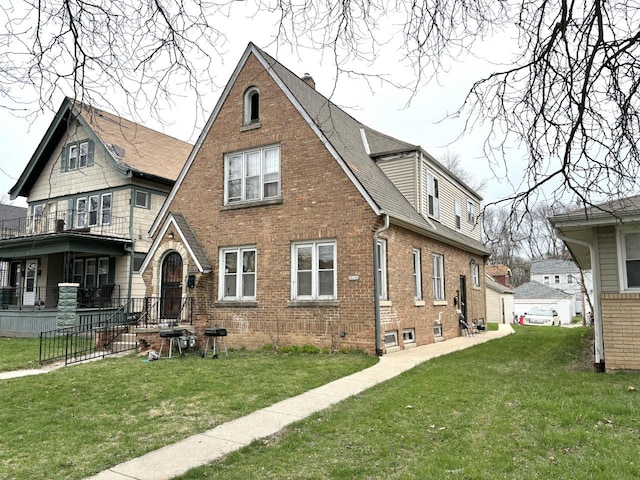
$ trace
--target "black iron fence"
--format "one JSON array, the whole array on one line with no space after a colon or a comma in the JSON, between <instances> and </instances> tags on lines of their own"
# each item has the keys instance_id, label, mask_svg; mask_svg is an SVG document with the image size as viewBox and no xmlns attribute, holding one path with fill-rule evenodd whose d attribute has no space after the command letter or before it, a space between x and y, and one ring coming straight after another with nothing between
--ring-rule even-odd
<instances>
[{"instance_id":1,"label":"black iron fence","mask_svg":"<svg viewBox=\"0 0 640 480\"><path fill-rule=\"evenodd\" d=\"M193 299L189 297L181 300L178 316L166 317L167 305L176 300L159 297L145 297L128 300L113 299L111 306L101 306L93 311L78 314L79 320L78 325L40 332L40 363L64 361L65 365L137 349L137 344L134 332L131 332L131 327L151 327L160 325L193 324Z\"/></svg>"},{"instance_id":2,"label":"black iron fence","mask_svg":"<svg viewBox=\"0 0 640 480\"><path fill-rule=\"evenodd\" d=\"M80 211L73 209L38 215L0 220L0 240L22 237L69 232L82 234L83 233L122 238L130 238L128 217L113 216L104 212L92 211Z\"/></svg>"}]
</instances>

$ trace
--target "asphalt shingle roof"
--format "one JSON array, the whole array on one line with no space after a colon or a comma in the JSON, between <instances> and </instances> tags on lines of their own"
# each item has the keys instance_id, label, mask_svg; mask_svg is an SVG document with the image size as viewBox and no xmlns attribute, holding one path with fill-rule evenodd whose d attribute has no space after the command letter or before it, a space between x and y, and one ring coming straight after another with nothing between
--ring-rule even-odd
<instances>
[{"instance_id":1,"label":"asphalt shingle roof","mask_svg":"<svg viewBox=\"0 0 640 480\"><path fill-rule=\"evenodd\" d=\"M530 272L532 275L545 274L570 274L579 273L579 269L573 261L561 259L554 259L550 260L546 260L533 262L531 263Z\"/></svg>"},{"instance_id":2,"label":"asphalt shingle roof","mask_svg":"<svg viewBox=\"0 0 640 480\"><path fill-rule=\"evenodd\" d=\"M541 283L535 281L531 281L514 288L514 294L516 299L523 298L533 298L537 299L544 298L557 298L559 299L570 298L573 296L560 290L549 287Z\"/></svg>"},{"instance_id":3,"label":"asphalt shingle roof","mask_svg":"<svg viewBox=\"0 0 640 480\"><path fill-rule=\"evenodd\" d=\"M21 207L10 205L0 204L0 220L9 220L19 218L27 218L27 207Z\"/></svg>"}]
</instances>

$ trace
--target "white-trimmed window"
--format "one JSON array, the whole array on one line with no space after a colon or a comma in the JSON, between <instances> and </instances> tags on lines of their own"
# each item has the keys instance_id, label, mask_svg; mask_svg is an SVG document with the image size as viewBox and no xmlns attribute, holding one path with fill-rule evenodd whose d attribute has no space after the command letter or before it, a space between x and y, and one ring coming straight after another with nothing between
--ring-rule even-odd
<instances>
[{"instance_id":1,"label":"white-trimmed window","mask_svg":"<svg viewBox=\"0 0 640 480\"><path fill-rule=\"evenodd\" d=\"M568 274L567 277L567 283L572 284L573 282L573 276L570 274Z\"/></svg>"},{"instance_id":2,"label":"white-trimmed window","mask_svg":"<svg viewBox=\"0 0 640 480\"><path fill-rule=\"evenodd\" d=\"M149 196L148 192L137 190L136 189L134 196L134 206L140 208L150 208L149 200Z\"/></svg>"},{"instance_id":3,"label":"white-trimmed window","mask_svg":"<svg viewBox=\"0 0 640 480\"><path fill-rule=\"evenodd\" d=\"M76 204L76 227L84 227L86 224L87 200L86 198L78 198Z\"/></svg>"},{"instance_id":4,"label":"white-trimmed window","mask_svg":"<svg viewBox=\"0 0 640 480\"><path fill-rule=\"evenodd\" d=\"M560 284L560 277L559 275L555 275L554 278L554 283L556 284Z\"/></svg>"},{"instance_id":5,"label":"white-trimmed window","mask_svg":"<svg viewBox=\"0 0 640 480\"><path fill-rule=\"evenodd\" d=\"M479 264L475 263L471 263L471 268L472 284L475 288L480 286L480 271Z\"/></svg>"},{"instance_id":6,"label":"white-trimmed window","mask_svg":"<svg viewBox=\"0 0 640 480\"><path fill-rule=\"evenodd\" d=\"M445 300L444 277L444 256L440 254L432 254L432 270L433 292L433 300Z\"/></svg>"},{"instance_id":7,"label":"white-trimmed window","mask_svg":"<svg viewBox=\"0 0 640 480\"><path fill-rule=\"evenodd\" d=\"M254 86L249 88L245 93L244 98L244 124L245 126L254 124L258 124L260 121L260 96L258 88Z\"/></svg>"},{"instance_id":8,"label":"white-trimmed window","mask_svg":"<svg viewBox=\"0 0 640 480\"><path fill-rule=\"evenodd\" d=\"M292 288L292 300L328 300L337 298L336 251L336 241L317 241L313 242L296 243L292 245Z\"/></svg>"},{"instance_id":9,"label":"white-trimmed window","mask_svg":"<svg viewBox=\"0 0 640 480\"><path fill-rule=\"evenodd\" d=\"M414 344L415 342L415 329L413 328L406 328L408 329L403 329L403 343L406 344Z\"/></svg>"},{"instance_id":10,"label":"white-trimmed window","mask_svg":"<svg viewBox=\"0 0 640 480\"><path fill-rule=\"evenodd\" d=\"M461 202L457 200L455 200L455 226L456 230L461 230L461 222L462 210Z\"/></svg>"},{"instance_id":11,"label":"white-trimmed window","mask_svg":"<svg viewBox=\"0 0 640 480\"><path fill-rule=\"evenodd\" d=\"M98 260L98 275L97 279L98 283L97 285L99 286L103 285L108 284L109 264L109 257L100 257Z\"/></svg>"},{"instance_id":12,"label":"white-trimmed window","mask_svg":"<svg viewBox=\"0 0 640 480\"><path fill-rule=\"evenodd\" d=\"M388 300L387 275L387 257L386 240L377 240L376 245L376 252L378 264L376 273L379 290L379 300Z\"/></svg>"},{"instance_id":13,"label":"white-trimmed window","mask_svg":"<svg viewBox=\"0 0 640 480\"><path fill-rule=\"evenodd\" d=\"M414 248L413 251L413 269L414 291L414 300L422 300L421 274L421 253L420 249Z\"/></svg>"},{"instance_id":14,"label":"white-trimmed window","mask_svg":"<svg viewBox=\"0 0 640 480\"><path fill-rule=\"evenodd\" d=\"M385 347L393 347L398 345L398 333L395 329L394 331L386 331L384 334L385 343Z\"/></svg>"},{"instance_id":15,"label":"white-trimmed window","mask_svg":"<svg viewBox=\"0 0 640 480\"><path fill-rule=\"evenodd\" d=\"M476 221L476 214L475 205L473 202L469 201L467 203L467 219L469 224L475 225Z\"/></svg>"},{"instance_id":16,"label":"white-trimmed window","mask_svg":"<svg viewBox=\"0 0 640 480\"><path fill-rule=\"evenodd\" d=\"M280 150L279 145L265 148L225 155L225 204L229 204L247 201L257 201L280 197Z\"/></svg>"},{"instance_id":17,"label":"white-trimmed window","mask_svg":"<svg viewBox=\"0 0 640 480\"><path fill-rule=\"evenodd\" d=\"M549 277L550 276L544 276L543 278L543 282L545 285L549 285L550 282Z\"/></svg>"},{"instance_id":18,"label":"white-trimmed window","mask_svg":"<svg viewBox=\"0 0 640 480\"><path fill-rule=\"evenodd\" d=\"M89 195L88 218L88 226L94 226L98 224L98 215L99 211L98 209L99 203L99 195Z\"/></svg>"},{"instance_id":19,"label":"white-trimmed window","mask_svg":"<svg viewBox=\"0 0 640 480\"><path fill-rule=\"evenodd\" d=\"M439 219L440 215L439 204L439 179L432 174L428 172L427 175L427 201L428 215L435 218L435 219Z\"/></svg>"},{"instance_id":20,"label":"white-trimmed window","mask_svg":"<svg viewBox=\"0 0 640 480\"><path fill-rule=\"evenodd\" d=\"M91 287L96 286L96 258L86 259L85 270L85 276L84 287Z\"/></svg>"},{"instance_id":21,"label":"white-trimmed window","mask_svg":"<svg viewBox=\"0 0 640 480\"><path fill-rule=\"evenodd\" d=\"M621 254L623 265L623 274L624 280L623 289L640 289L640 232L630 232L621 234L622 249Z\"/></svg>"},{"instance_id":22,"label":"white-trimmed window","mask_svg":"<svg viewBox=\"0 0 640 480\"><path fill-rule=\"evenodd\" d=\"M219 298L222 300L256 300L256 294L257 268L256 247L234 247L220 249L220 293Z\"/></svg>"},{"instance_id":23,"label":"white-trimmed window","mask_svg":"<svg viewBox=\"0 0 640 480\"><path fill-rule=\"evenodd\" d=\"M112 193L108 193L101 196L101 225L107 225L111 223L112 201Z\"/></svg>"},{"instance_id":24,"label":"white-trimmed window","mask_svg":"<svg viewBox=\"0 0 640 480\"><path fill-rule=\"evenodd\" d=\"M75 259L73 263L73 282L83 286L84 272L84 259Z\"/></svg>"},{"instance_id":25,"label":"white-trimmed window","mask_svg":"<svg viewBox=\"0 0 640 480\"><path fill-rule=\"evenodd\" d=\"M76 170L80 168L84 168L93 164L93 157L94 143L90 140L86 140L67 145L63 150L61 166L63 171Z\"/></svg>"}]
</instances>

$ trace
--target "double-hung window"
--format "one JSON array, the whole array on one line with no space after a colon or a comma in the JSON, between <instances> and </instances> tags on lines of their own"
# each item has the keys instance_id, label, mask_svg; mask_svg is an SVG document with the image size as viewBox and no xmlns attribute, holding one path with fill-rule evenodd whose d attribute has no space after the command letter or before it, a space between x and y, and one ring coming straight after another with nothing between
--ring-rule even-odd
<instances>
[{"instance_id":1,"label":"double-hung window","mask_svg":"<svg viewBox=\"0 0 640 480\"><path fill-rule=\"evenodd\" d=\"M388 300L387 275L387 257L386 240L377 240L376 245L376 254L378 263L376 272L378 285L378 298L381 300Z\"/></svg>"},{"instance_id":2,"label":"double-hung window","mask_svg":"<svg viewBox=\"0 0 640 480\"><path fill-rule=\"evenodd\" d=\"M417 249L413 249L413 269L414 291L414 300L422 300L421 274L421 253L420 249L415 248Z\"/></svg>"},{"instance_id":3,"label":"double-hung window","mask_svg":"<svg viewBox=\"0 0 640 480\"><path fill-rule=\"evenodd\" d=\"M457 200L455 202L455 226L456 230L461 230L461 215L462 217L461 208L461 202Z\"/></svg>"},{"instance_id":4,"label":"double-hung window","mask_svg":"<svg viewBox=\"0 0 640 480\"><path fill-rule=\"evenodd\" d=\"M99 202L99 195L90 195L89 198L88 219L89 217L88 224L89 226L93 226L98 225L98 221L99 209L98 210Z\"/></svg>"},{"instance_id":5,"label":"double-hung window","mask_svg":"<svg viewBox=\"0 0 640 480\"><path fill-rule=\"evenodd\" d=\"M225 204L231 204L239 202L268 200L280 196L280 150L279 145L265 148L225 155Z\"/></svg>"},{"instance_id":6,"label":"double-hung window","mask_svg":"<svg viewBox=\"0 0 640 480\"><path fill-rule=\"evenodd\" d=\"M467 219L469 224L475 225L476 221L476 215L475 206L473 202L469 201L467 203Z\"/></svg>"},{"instance_id":7,"label":"double-hung window","mask_svg":"<svg viewBox=\"0 0 640 480\"><path fill-rule=\"evenodd\" d=\"M107 194L103 194L101 198L101 224L106 225L111 223L112 198L112 193Z\"/></svg>"},{"instance_id":8,"label":"double-hung window","mask_svg":"<svg viewBox=\"0 0 640 480\"><path fill-rule=\"evenodd\" d=\"M623 289L640 289L640 232L621 233L621 254L624 280Z\"/></svg>"},{"instance_id":9,"label":"double-hung window","mask_svg":"<svg viewBox=\"0 0 640 480\"><path fill-rule=\"evenodd\" d=\"M78 198L76 204L76 227L84 227L86 224L87 200L86 198Z\"/></svg>"},{"instance_id":10,"label":"double-hung window","mask_svg":"<svg viewBox=\"0 0 640 480\"><path fill-rule=\"evenodd\" d=\"M239 301L256 300L256 274L257 270L256 259L256 247L234 247L232 248L223 248L220 252L220 263L222 267L220 270L220 293L219 298L222 300L234 300Z\"/></svg>"},{"instance_id":11,"label":"double-hung window","mask_svg":"<svg viewBox=\"0 0 640 480\"><path fill-rule=\"evenodd\" d=\"M439 254L432 254L432 270L433 292L433 299L439 301L445 299L444 276L444 259L443 255Z\"/></svg>"},{"instance_id":12,"label":"double-hung window","mask_svg":"<svg viewBox=\"0 0 640 480\"><path fill-rule=\"evenodd\" d=\"M427 189L428 215L435 218L435 219L439 219L440 215L439 202L439 181L437 177L430 173L427 173Z\"/></svg>"},{"instance_id":13,"label":"double-hung window","mask_svg":"<svg viewBox=\"0 0 640 480\"><path fill-rule=\"evenodd\" d=\"M329 300L337 298L336 251L336 241L317 241L313 242L297 243L292 245L292 300Z\"/></svg>"},{"instance_id":14,"label":"double-hung window","mask_svg":"<svg viewBox=\"0 0 640 480\"><path fill-rule=\"evenodd\" d=\"M474 287L479 287L480 285L480 269L479 264L475 263L472 263L471 265L472 283Z\"/></svg>"},{"instance_id":15,"label":"double-hung window","mask_svg":"<svg viewBox=\"0 0 640 480\"><path fill-rule=\"evenodd\" d=\"M84 168L93 164L94 143L90 140L86 140L67 145L64 149L62 156L62 171L76 170L82 168Z\"/></svg>"}]
</instances>

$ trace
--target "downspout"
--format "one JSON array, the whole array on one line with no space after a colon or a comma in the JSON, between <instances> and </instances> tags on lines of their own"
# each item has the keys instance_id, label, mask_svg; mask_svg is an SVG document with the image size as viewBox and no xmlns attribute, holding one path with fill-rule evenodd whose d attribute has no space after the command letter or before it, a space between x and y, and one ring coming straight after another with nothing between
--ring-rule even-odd
<instances>
[{"instance_id":1,"label":"downspout","mask_svg":"<svg viewBox=\"0 0 640 480\"><path fill-rule=\"evenodd\" d=\"M377 273L379 269L379 258L377 250L377 242L380 234L387 230L389 227L389 216L381 211L381 215L384 215L384 224L374 232L373 239L373 254L374 260L373 264L374 268L374 294L375 316L375 343L376 355L381 356L383 352L381 342L381 324L380 301L380 293L381 287L379 284Z\"/></svg>"},{"instance_id":2,"label":"downspout","mask_svg":"<svg viewBox=\"0 0 640 480\"><path fill-rule=\"evenodd\" d=\"M605 365L604 350L603 331L600 300L601 289L600 282L600 271L596 250L592 244L583 240L578 240L573 238L569 239L562 235L558 231L558 236L561 240L582 245L589 248L592 270L594 271L593 278L598 278L598 282L594 282L594 313L594 352L595 358L594 366L597 372L604 372Z\"/></svg>"},{"instance_id":3,"label":"downspout","mask_svg":"<svg viewBox=\"0 0 640 480\"><path fill-rule=\"evenodd\" d=\"M131 189L130 202L129 231L131 240L130 261L128 280L128 286L127 303L131 304L132 294L132 278L134 269L135 247L135 243L133 223L134 219L134 200L133 202L134 194L133 185Z\"/></svg>"}]
</instances>

